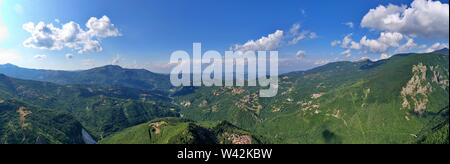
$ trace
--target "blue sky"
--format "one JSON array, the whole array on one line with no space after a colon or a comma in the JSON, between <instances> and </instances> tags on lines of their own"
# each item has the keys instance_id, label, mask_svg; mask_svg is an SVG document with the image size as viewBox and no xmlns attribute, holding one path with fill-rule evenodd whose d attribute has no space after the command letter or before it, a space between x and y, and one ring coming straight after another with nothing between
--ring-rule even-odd
<instances>
[{"instance_id":1,"label":"blue sky","mask_svg":"<svg viewBox=\"0 0 450 164\"><path fill-rule=\"evenodd\" d=\"M170 69L167 65L171 53L176 50L191 51L193 42L201 42L204 50L211 49L221 51L229 50L236 45L243 47L249 41L267 37L269 42L276 41L276 46L264 47L271 50L279 50L282 64L280 70L284 71L303 70L330 62L342 60L358 60L365 57L374 60L387 57L401 50L415 52L448 47L448 25L448 0L438 2L434 1L419 0L413 7L413 0L347 0L343 1L329 0L278 1L274 0L142 0L125 1L121 0L0 0L0 63L12 63L23 67L68 70L84 69L109 64L115 64L132 68L144 68L157 72L166 72ZM81 48L86 48L87 42L77 42L83 44L76 49L67 42L61 43L61 46L45 47L37 41L25 44L26 40L31 38L33 33L24 29L24 25L30 22L36 25L40 22L51 24L57 29L70 22L76 23L89 37L91 41L98 41L101 50L79 52ZM387 7L390 3L400 8L404 5L404 10L417 11L418 14L405 17L401 16L406 12L398 9L402 23L380 25L378 19L386 19L391 13L385 13L385 18L367 18L362 25L363 17L368 15L371 9L375 9L380 5ZM109 22L106 34L94 30L90 31L86 24L90 18L96 18L97 22ZM275 34L277 30L284 32L278 41L268 36ZM423 28L415 28L410 22L422 24ZM437 7L422 11L421 6ZM379 38L382 34L394 42ZM441 19L428 21L422 17ZM403 46L412 39L410 46ZM108 21L101 19L105 15ZM296 37L298 41L292 42Z\"/></svg>"}]
</instances>

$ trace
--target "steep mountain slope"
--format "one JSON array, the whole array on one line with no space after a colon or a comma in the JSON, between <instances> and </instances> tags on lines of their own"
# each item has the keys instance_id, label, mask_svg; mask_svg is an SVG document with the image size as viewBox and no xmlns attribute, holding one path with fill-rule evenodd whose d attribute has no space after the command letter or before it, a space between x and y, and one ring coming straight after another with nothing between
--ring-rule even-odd
<instances>
[{"instance_id":1,"label":"steep mountain slope","mask_svg":"<svg viewBox=\"0 0 450 164\"><path fill-rule=\"evenodd\" d=\"M273 98L259 98L257 88L231 88L227 87L201 88L195 90L193 94L177 97L178 103L183 107L182 112L185 117L200 121L217 120L227 120L234 124L264 135L276 143L406 143L416 139L418 134L425 125L435 114L448 105L448 67L448 55L437 53L427 54L405 54L397 55L389 59L375 62L369 61L332 63L309 71L291 73L280 76L280 85L279 94Z\"/></svg>"},{"instance_id":2,"label":"steep mountain slope","mask_svg":"<svg viewBox=\"0 0 450 164\"><path fill-rule=\"evenodd\" d=\"M6 100L0 99L0 144L59 144L63 143L68 144L81 144L85 143L82 136L83 127L76 119L69 115L61 112L56 112L45 110L36 109L35 107L30 107L23 103L13 100Z\"/></svg>"},{"instance_id":3,"label":"steep mountain slope","mask_svg":"<svg viewBox=\"0 0 450 164\"><path fill-rule=\"evenodd\" d=\"M4 74L11 77L22 79L39 81L50 82L63 85L70 84L98 85L107 86L120 86L130 88L145 90L151 90L168 91L171 87L169 79L169 76L155 73L142 69L127 69L112 65L105 66L83 71L62 71L42 70L22 68L9 64L0 65L0 73Z\"/></svg>"},{"instance_id":4,"label":"steep mountain slope","mask_svg":"<svg viewBox=\"0 0 450 164\"><path fill-rule=\"evenodd\" d=\"M438 112L424 128L419 133L417 141L415 141L415 143L424 144L449 144L449 110L448 105L447 107Z\"/></svg>"},{"instance_id":5,"label":"steep mountain slope","mask_svg":"<svg viewBox=\"0 0 450 164\"><path fill-rule=\"evenodd\" d=\"M161 96L150 91L145 91L121 87L101 87L89 85L75 85L63 86L50 83L13 79L0 74L0 98L7 100L12 99L19 100L40 108L60 112L65 112L69 113L83 124L95 137L100 138L116 131L160 117L177 116L176 106L172 105L167 97Z\"/></svg>"},{"instance_id":6,"label":"steep mountain slope","mask_svg":"<svg viewBox=\"0 0 450 164\"><path fill-rule=\"evenodd\" d=\"M207 127L186 119L170 118L166 118L162 119L159 119L143 124L132 127L124 130L100 141L103 144L255 144L262 143L258 137L227 122L222 122L214 126Z\"/></svg>"}]
</instances>

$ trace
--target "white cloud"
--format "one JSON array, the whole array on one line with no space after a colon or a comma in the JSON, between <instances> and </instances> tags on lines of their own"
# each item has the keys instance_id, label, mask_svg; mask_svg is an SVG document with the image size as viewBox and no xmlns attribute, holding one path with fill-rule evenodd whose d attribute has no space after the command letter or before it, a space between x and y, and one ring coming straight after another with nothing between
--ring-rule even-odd
<instances>
[{"instance_id":1,"label":"white cloud","mask_svg":"<svg viewBox=\"0 0 450 164\"><path fill-rule=\"evenodd\" d=\"M348 27L353 29L354 27L354 23L352 22L347 22L343 24L346 25Z\"/></svg>"},{"instance_id":2,"label":"white cloud","mask_svg":"<svg viewBox=\"0 0 450 164\"><path fill-rule=\"evenodd\" d=\"M383 32L379 35L381 36L377 39L368 39L367 36L365 36L360 40L360 44L363 46L367 47L370 51L374 52L378 52L382 53L387 51L390 47L399 47L399 45L401 41L404 38L402 34L400 33L395 32L393 33L387 32Z\"/></svg>"},{"instance_id":3,"label":"white cloud","mask_svg":"<svg viewBox=\"0 0 450 164\"><path fill-rule=\"evenodd\" d=\"M379 39L378 37L378 41L389 46L393 47L397 47L399 46L399 42L403 39L403 35L400 33L395 33L384 32L386 33L381 33Z\"/></svg>"},{"instance_id":4,"label":"white cloud","mask_svg":"<svg viewBox=\"0 0 450 164\"><path fill-rule=\"evenodd\" d=\"M328 60L323 59L325 60L318 60L314 62L314 65L324 65L330 63L330 61Z\"/></svg>"},{"instance_id":5,"label":"white cloud","mask_svg":"<svg viewBox=\"0 0 450 164\"><path fill-rule=\"evenodd\" d=\"M99 19L95 17L91 17L86 24L89 30L87 31L91 36L100 37L98 38L116 37L121 35L119 31L115 26L115 25L111 23L110 19L106 16L103 16L103 17Z\"/></svg>"},{"instance_id":6,"label":"white cloud","mask_svg":"<svg viewBox=\"0 0 450 164\"><path fill-rule=\"evenodd\" d=\"M111 62L111 65L118 65L120 63L121 59L122 58L118 55L117 55L115 56L114 56Z\"/></svg>"},{"instance_id":7,"label":"white cloud","mask_svg":"<svg viewBox=\"0 0 450 164\"><path fill-rule=\"evenodd\" d=\"M71 59L75 56L73 54L69 53L65 55L66 59Z\"/></svg>"},{"instance_id":8,"label":"white cloud","mask_svg":"<svg viewBox=\"0 0 450 164\"><path fill-rule=\"evenodd\" d=\"M438 1L426 0L414 0L410 6L400 6L389 4L391 5L385 6L381 5L374 9L371 9L364 17L360 26L379 30L391 32L398 32L407 35L416 35L426 37L430 37L449 38L449 4L444 4Z\"/></svg>"},{"instance_id":9,"label":"white cloud","mask_svg":"<svg viewBox=\"0 0 450 164\"><path fill-rule=\"evenodd\" d=\"M40 61L47 59L47 55L35 55L33 58L37 60L42 60Z\"/></svg>"},{"instance_id":10,"label":"white cloud","mask_svg":"<svg viewBox=\"0 0 450 164\"><path fill-rule=\"evenodd\" d=\"M388 50L386 49L390 48L385 44L382 43L377 40L373 39L367 39L367 36L364 36L360 41L360 43L364 46L369 48L371 50L369 51L376 52L384 52Z\"/></svg>"},{"instance_id":11,"label":"white cloud","mask_svg":"<svg viewBox=\"0 0 450 164\"><path fill-rule=\"evenodd\" d=\"M23 29L32 35L22 43L25 47L32 48L54 50L60 50L66 48L74 50L79 53L98 52L102 51L101 40L105 38L112 37L116 37L121 35L118 30L111 22L107 16L103 16L101 19L91 18L86 24L87 30L82 29L79 24L74 22L70 22L65 24L60 28L56 27L52 24L47 24L43 22L40 22L36 24L32 22L27 23L23 25Z\"/></svg>"},{"instance_id":12,"label":"white cloud","mask_svg":"<svg viewBox=\"0 0 450 164\"><path fill-rule=\"evenodd\" d=\"M416 45L411 38L406 44L400 46L400 42L405 38L401 33L393 32L394 33L388 32L382 32L377 39L370 39L366 36L362 37L359 42L354 41L351 34L346 35L342 40L336 40L330 43L333 46L339 46L346 50L340 53L345 57L348 58L352 56L352 50L369 51L376 53L385 53L392 47L400 47L403 49L411 48Z\"/></svg>"},{"instance_id":13,"label":"white cloud","mask_svg":"<svg viewBox=\"0 0 450 164\"><path fill-rule=\"evenodd\" d=\"M391 57L389 54L385 53L381 53L380 58L382 60L387 59Z\"/></svg>"},{"instance_id":14,"label":"white cloud","mask_svg":"<svg viewBox=\"0 0 450 164\"><path fill-rule=\"evenodd\" d=\"M362 56L364 57L360 57L359 60L356 61L366 61L371 59L367 56Z\"/></svg>"},{"instance_id":15,"label":"white cloud","mask_svg":"<svg viewBox=\"0 0 450 164\"><path fill-rule=\"evenodd\" d=\"M428 48L426 50L427 53L433 52L439 50L444 49L442 48L447 48L449 47L448 43L438 43L440 42L436 43L432 45Z\"/></svg>"},{"instance_id":16,"label":"white cloud","mask_svg":"<svg viewBox=\"0 0 450 164\"><path fill-rule=\"evenodd\" d=\"M269 36L264 36L257 40L250 40L243 44L237 44L231 47L230 49L236 51L261 51L275 50L283 46L290 45L294 45L301 41L301 40L308 39L314 39L318 37L317 33L304 30L301 30L301 25L297 23L292 25L288 32L284 32L283 30L277 30L273 33L268 35Z\"/></svg>"},{"instance_id":17,"label":"white cloud","mask_svg":"<svg viewBox=\"0 0 450 164\"><path fill-rule=\"evenodd\" d=\"M351 51L352 50L348 49L346 50L340 54L343 55L347 58L351 57L352 55Z\"/></svg>"},{"instance_id":18,"label":"white cloud","mask_svg":"<svg viewBox=\"0 0 450 164\"><path fill-rule=\"evenodd\" d=\"M251 40L242 45L235 45L232 49L235 51L262 51L266 50L266 51L270 50L274 50L280 47L281 45L281 43L284 37L284 32L280 30L278 30L273 33L263 37L257 40Z\"/></svg>"},{"instance_id":19,"label":"white cloud","mask_svg":"<svg viewBox=\"0 0 450 164\"><path fill-rule=\"evenodd\" d=\"M293 24L289 31L290 34L298 34L301 28L301 25L297 23L295 24Z\"/></svg>"},{"instance_id":20,"label":"white cloud","mask_svg":"<svg viewBox=\"0 0 450 164\"><path fill-rule=\"evenodd\" d=\"M0 47L0 64L13 63L20 61L22 57L21 56L19 53L13 50L9 49L1 49Z\"/></svg>"},{"instance_id":21,"label":"white cloud","mask_svg":"<svg viewBox=\"0 0 450 164\"><path fill-rule=\"evenodd\" d=\"M289 31L289 36L287 37L291 40L288 41L288 44L292 45L296 44L300 41L306 39L314 39L318 37L316 33L314 32L306 31L302 31L301 29L301 25L297 23L295 24L293 24Z\"/></svg>"},{"instance_id":22,"label":"white cloud","mask_svg":"<svg viewBox=\"0 0 450 164\"><path fill-rule=\"evenodd\" d=\"M313 32L309 32L309 37L310 39L314 39L318 38L318 37L317 33Z\"/></svg>"},{"instance_id":23,"label":"white cloud","mask_svg":"<svg viewBox=\"0 0 450 164\"><path fill-rule=\"evenodd\" d=\"M296 58L299 60L303 60L306 56L306 52L302 50L299 50L296 54Z\"/></svg>"},{"instance_id":24,"label":"white cloud","mask_svg":"<svg viewBox=\"0 0 450 164\"><path fill-rule=\"evenodd\" d=\"M407 52L412 49L416 47L417 47L417 45L414 40L415 39L409 38L408 38L407 42L400 46L396 51L397 52L403 53Z\"/></svg>"},{"instance_id":25,"label":"white cloud","mask_svg":"<svg viewBox=\"0 0 450 164\"><path fill-rule=\"evenodd\" d=\"M333 46L334 47L339 45L340 43L341 45L341 41L337 40L335 40L331 42L331 46Z\"/></svg>"},{"instance_id":26,"label":"white cloud","mask_svg":"<svg viewBox=\"0 0 450 164\"><path fill-rule=\"evenodd\" d=\"M358 43L354 41L353 42L352 35L354 34L349 34L345 36L342 40L343 41L336 41L332 42L332 46L333 44L335 45L340 44L341 47L347 49L354 49L356 50L361 49L361 45Z\"/></svg>"}]
</instances>

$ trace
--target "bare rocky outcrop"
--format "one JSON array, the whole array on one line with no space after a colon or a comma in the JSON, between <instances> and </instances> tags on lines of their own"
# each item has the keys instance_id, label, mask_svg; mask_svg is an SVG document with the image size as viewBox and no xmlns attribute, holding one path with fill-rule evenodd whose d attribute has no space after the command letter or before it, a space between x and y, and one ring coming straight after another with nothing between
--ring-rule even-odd
<instances>
[{"instance_id":1,"label":"bare rocky outcrop","mask_svg":"<svg viewBox=\"0 0 450 164\"><path fill-rule=\"evenodd\" d=\"M252 111L256 113L258 115L263 108L263 107L259 102L259 98L258 94L250 94L245 96L236 103L235 104L239 109L244 110Z\"/></svg>"},{"instance_id":2,"label":"bare rocky outcrop","mask_svg":"<svg viewBox=\"0 0 450 164\"><path fill-rule=\"evenodd\" d=\"M231 142L231 144L252 144L252 137L249 135L243 135L235 134L225 133L224 136L227 140Z\"/></svg>"},{"instance_id":3,"label":"bare rocky outcrop","mask_svg":"<svg viewBox=\"0 0 450 164\"><path fill-rule=\"evenodd\" d=\"M430 72L431 70L433 76L432 77L432 82L437 84L443 89L448 89L449 85L448 72L448 70L442 69L438 66L431 66L430 68ZM444 72L447 72L447 76L440 71L444 70ZM448 77L445 77L446 76Z\"/></svg>"},{"instance_id":4,"label":"bare rocky outcrop","mask_svg":"<svg viewBox=\"0 0 450 164\"><path fill-rule=\"evenodd\" d=\"M19 123L21 128L23 129L29 126L30 125L26 123L26 120L29 115L33 113L32 112L28 110L24 107L20 107L17 111L17 112L19 115Z\"/></svg>"},{"instance_id":5,"label":"bare rocky outcrop","mask_svg":"<svg viewBox=\"0 0 450 164\"><path fill-rule=\"evenodd\" d=\"M168 123L164 121L162 121L158 122L152 123L148 126L150 127L152 132L157 135L161 133L161 129L162 127L167 125Z\"/></svg>"},{"instance_id":6,"label":"bare rocky outcrop","mask_svg":"<svg viewBox=\"0 0 450 164\"><path fill-rule=\"evenodd\" d=\"M414 113L423 114L426 110L429 102L428 95L434 90L430 82L427 78L427 73L429 69L433 75L432 82L438 83L438 79L440 76L435 72L436 67L429 67L430 69L425 65L421 63L417 64L419 65L414 65L412 69L412 77L402 89L401 94L402 102L403 100L402 107L404 109L413 109Z\"/></svg>"},{"instance_id":7,"label":"bare rocky outcrop","mask_svg":"<svg viewBox=\"0 0 450 164\"><path fill-rule=\"evenodd\" d=\"M311 95L311 99L317 99L323 96L325 94L323 93L316 93Z\"/></svg>"},{"instance_id":8,"label":"bare rocky outcrop","mask_svg":"<svg viewBox=\"0 0 450 164\"><path fill-rule=\"evenodd\" d=\"M179 104L182 106L187 108L191 106L192 105L190 101L183 101Z\"/></svg>"}]
</instances>

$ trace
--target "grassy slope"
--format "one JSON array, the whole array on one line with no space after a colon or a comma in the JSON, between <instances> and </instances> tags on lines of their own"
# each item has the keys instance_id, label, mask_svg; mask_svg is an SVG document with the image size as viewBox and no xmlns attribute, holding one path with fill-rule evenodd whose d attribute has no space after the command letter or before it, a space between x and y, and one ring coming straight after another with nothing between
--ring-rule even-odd
<instances>
[{"instance_id":1,"label":"grassy slope","mask_svg":"<svg viewBox=\"0 0 450 164\"><path fill-rule=\"evenodd\" d=\"M174 118L162 118L164 119L159 119L143 124L128 128L120 132L118 132L100 141L101 144L218 144L216 143L229 144L233 142L227 138L231 134L251 136L253 143L262 143L260 136L257 136L250 133L226 122L216 123L207 122L201 123L196 123L189 120ZM153 123L159 123L164 122L165 124L156 132L149 127Z\"/></svg>"}]
</instances>

